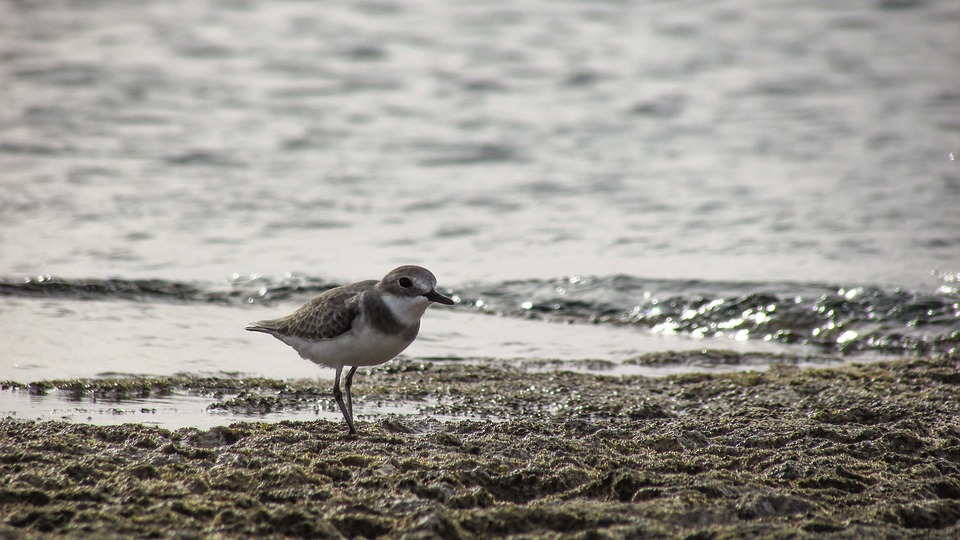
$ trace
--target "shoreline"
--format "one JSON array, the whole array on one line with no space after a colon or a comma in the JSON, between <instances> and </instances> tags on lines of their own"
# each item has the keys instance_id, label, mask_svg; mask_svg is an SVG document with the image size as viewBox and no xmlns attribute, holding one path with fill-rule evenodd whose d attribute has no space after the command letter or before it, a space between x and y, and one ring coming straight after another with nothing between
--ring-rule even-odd
<instances>
[{"instance_id":1,"label":"shoreline","mask_svg":"<svg viewBox=\"0 0 960 540\"><path fill-rule=\"evenodd\" d=\"M502 365L426 364L406 361L373 372L356 383L366 402L395 399L419 403L420 415L390 415L358 423L359 436L347 436L342 421L240 422L207 430L188 428L169 430L136 424L109 426L14 420L0 420L0 537L36 537L51 533L91 537L176 537L237 536L470 538L507 536L624 538L628 537L861 536L944 538L960 536L960 357L942 356L801 369L776 363L767 371L677 375L661 378L521 370ZM250 391L244 399L223 399L226 406L287 406L319 400L304 380L267 396ZM430 414L469 414L477 419L437 421Z\"/></svg>"}]
</instances>

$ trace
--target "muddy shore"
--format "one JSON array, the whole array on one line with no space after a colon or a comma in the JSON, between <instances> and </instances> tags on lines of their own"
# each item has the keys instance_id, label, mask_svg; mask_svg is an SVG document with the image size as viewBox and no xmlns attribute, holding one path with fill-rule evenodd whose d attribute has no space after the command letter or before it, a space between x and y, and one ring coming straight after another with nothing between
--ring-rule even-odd
<instances>
[{"instance_id":1,"label":"muddy shore","mask_svg":"<svg viewBox=\"0 0 960 540\"><path fill-rule=\"evenodd\" d=\"M783 361L768 371L652 378L517 369L506 365L400 362L357 378L358 413L366 401L399 400L422 403L423 415L384 417L358 423L359 436L348 436L342 423L324 421L267 423L248 422L202 431L195 429L166 430L134 424L115 426L3 420L0 425L0 537L146 537L460 538L513 536L527 538L670 538L817 537L960 538L960 357L946 356L802 370ZM76 392L113 392L115 396L165 392L171 384L225 394L218 406L229 408L297 407L326 400L326 389L303 382L190 380L60 381L32 385L37 392L74 385ZM432 414L460 416L469 419L436 421Z\"/></svg>"}]
</instances>

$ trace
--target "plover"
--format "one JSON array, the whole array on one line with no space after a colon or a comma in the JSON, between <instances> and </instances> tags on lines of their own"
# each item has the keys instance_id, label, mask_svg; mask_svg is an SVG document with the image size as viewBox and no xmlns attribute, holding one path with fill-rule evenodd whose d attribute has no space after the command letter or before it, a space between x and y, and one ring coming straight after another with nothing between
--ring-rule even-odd
<instances>
[{"instance_id":1,"label":"plover","mask_svg":"<svg viewBox=\"0 0 960 540\"><path fill-rule=\"evenodd\" d=\"M270 334L294 348L302 358L336 370L333 392L335 400L347 423L350 435L356 433L353 417L351 388L353 376L358 367L381 365L395 357L412 343L418 334L421 316L432 302L450 305L455 301L435 291L436 277L428 270L419 266L407 265L392 270L380 281L366 280L325 291L288 316L252 323L245 330ZM350 367L345 379L346 403L340 388L341 374L345 366Z\"/></svg>"}]
</instances>

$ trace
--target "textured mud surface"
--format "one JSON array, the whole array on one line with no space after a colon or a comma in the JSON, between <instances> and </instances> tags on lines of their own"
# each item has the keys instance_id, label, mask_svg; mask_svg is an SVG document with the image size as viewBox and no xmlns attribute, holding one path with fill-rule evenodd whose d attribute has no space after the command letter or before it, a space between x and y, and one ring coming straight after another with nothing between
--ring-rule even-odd
<instances>
[{"instance_id":1,"label":"textured mud surface","mask_svg":"<svg viewBox=\"0 0 960 540\"><path fill-rule=\"evenodd\" d=\"M954 538L960 535L960 358L942 357L815 369L781 365L767 372L678 376L662 379L524 371L503 367L401 363L358 380L355 391L367 400L400 399L429 402L424 408L477 415L478 419L438 422L426 414L359 422L360 436L348 437L341 422L239 423L206 431L187 429L171 431L137 425L110 426L5 420L0 423L0 536L175 537L239 536L464 538L512 536L557 538L694 537L699 538L860 536ZM294 406L315 391L267 381L247 381L254 390L222 401L225 408L266 400L272 406ZM141 392L157 392L162 385L141 383ZM206 380L209 387L240 384ZM97 392L91 383L77 383L78 387ZM177 384L204 386L197 379ZM112 382L116 390L132 383Z\"/></svg>"}]
</instances>

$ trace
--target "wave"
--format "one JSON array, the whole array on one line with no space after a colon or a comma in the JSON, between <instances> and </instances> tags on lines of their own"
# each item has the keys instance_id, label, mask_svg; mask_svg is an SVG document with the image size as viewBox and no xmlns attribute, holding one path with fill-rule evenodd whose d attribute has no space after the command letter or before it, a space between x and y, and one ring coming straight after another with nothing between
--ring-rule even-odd
<instances>
[{"instance_id":1,"label":"wave","mask_svg":"<svg viewBox=\"0 0 960 540\"><path fill-rule=\"evenodd\" d=\"M665 334L679 333L700 337L728 337L815 345L841 353L873 351L893 353L952 354L960 351L960 291L951 287L942 287L933 293L867 286L837 286L796 283L747 283L665 280L650 280L621 275L595 278L570 277L546 282L537 280L509 282L497 286L464 290L458 299L479 309L506 315L557 321L640 326Z\"/></svg>"},{"instance_id":2,"label":"wave","mask_svg":"<svg viewBox=\"0 0 960 540\"><path fill-rule=\"evenodd\" d=\"M117 278L99 279L65 279L47 276L18 280L0 280L0 296L14 296L96 300L156 301L235 304L240 303L266 303L282 301L290 298L318 294L337 285L313 278L290 276L280 279L272 279L255 276L243 278L235 277L224 284L187 283L157 279L130 280Z\"/></svg>"},{"instance_id":3,"label":"wave","mask_svg":"<svg viewBox=\"0 0 960 540\"><path fill-rule=\"evenodd\" d=\"M684 334L696 337L730 337L740 340L755 339L812 345L840 353L868 352L934 354L957 354L960 350L960 289L948 285L931 292L869 286L838 286L810 283L731 282L649 279L619 275L599 277L570 277L542 280L538 279L467 285L442 291L456 298L459 309L552 322L635 326L666 334ZM0 296L16 296L96 300L159 301L234 304L263 304L304 300L339 284L308 276L288 275L278 278L255 276L235 276L220 284L185 283L162 280L87 279L77 280L44 277L19 280L0 280Z\"/></svg>"}]
</instances>

